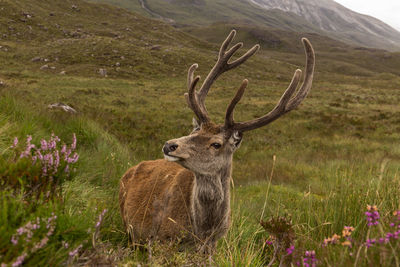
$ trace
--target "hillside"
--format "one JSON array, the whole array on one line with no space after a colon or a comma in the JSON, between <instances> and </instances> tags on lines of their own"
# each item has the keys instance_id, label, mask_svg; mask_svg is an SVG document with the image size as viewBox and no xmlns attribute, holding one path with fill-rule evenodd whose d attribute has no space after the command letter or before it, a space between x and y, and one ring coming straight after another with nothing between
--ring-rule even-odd
<instances>
[{"instance_id":1,"label":"hillside","mask_svg":"<svg viewBox=\"0 0 400 267\"><path fill-rule=\"evenodd\" d=\"M366 240L394 231L391 227L393 211L399 210L400 124L400 54L376 49L357 48L314 33L303 33L273 28L216 23L199 27L187 27L184 32L162 21L150 19L117 7L74 0L2 0L0 6L0 262L9 266L18 261L25 266L64 266L77 265L178 266L207 264L208 260L190 250L184 250L176 244L146 244L144 249L132 249L121 221L118 203L118 180L128 168L142 161L162 158L161 148L165 141L190 133L193 114L185 102L187 68L196 61L199 65L198 74L204 78L217 59L218 44L233 26L239 31L235 41L243 41L246 48L260 42L261 50L242 66L221 76L211 89L206 101L211 117L217 122L223 122L226 107L243 79L249 79L249 88L235 110L235 120L242 121L258 117L272 109L289 83L294 70L304 68L304 52L299 39L304 36L310 39L316 51L317 65L311 93L298 108L266 127L247 133L233 161L232 206L232 225L228 235L219 241L217 253L211 258L216 266L265 266L274 256L273 246L268 246L276 233L261 226L258 221L284 217L292 229L290 242L296 247L292 260L304 260L305 251L315 250L318 261L332 265L371 265L394 266L400 247L397 239L365 249ZM76 134L76 151L79 157L69 173L59 173L50 179L42 174L41 166L19 156L26 150L28 135L32 135L32 143L40 148L42 139L50 140L57 136L70 148ZM341 234L344 226L354 226L353 246L322 246L324 239L336 233ZM365 217L366 205L378 205L381 216L380 229L367 227ZM31 240L17 235L37 221L42 222ZM76 114L48 108L49 104L62 102L77 110ZM19 140L14 149L15 137Z\"/></svg>"},{"instance_id":2,"label":"hillside","mask_svg":"<svg viewBox=\"0 0 400 267\"><path fill-rule=\"evenodd\" d=\"M357 13L339 4L332 0L300 0L296 1L288 0L279 1L273 0L251 0L249 1L267 10L274 9L278 9L287 12L291 12L303 18L315 26L340 39L350 43L365 46L370 46L371 39L373 39L373 46L383 48L392 46L399 47L400 41L400 33L392 27L373 17Z\"/></svg>"},{"instance_id":3,"label":"hillside","mask_svg":"<svg viewBox=\"0 0 400 267\"><path fill-rule=\"evenodd\" d=\"M358 46L372 47L396 51L400 51L400 33L388 25L372 17L359 14L350 10L331 0L317 1L297 1L291 0L283 1L261 0L234 0L230 1L224 0L211 1L207 0L180 1L148 0L138 1L120 0L91 0L97 2L107 3L125 8L153 18L162 19L179 27L194 26L204 26L218 22L224 22L238 24L249 24L257 26L262 26L294 32L308 32L321 34L351 44Z\"/></svg>"}]
</instances>

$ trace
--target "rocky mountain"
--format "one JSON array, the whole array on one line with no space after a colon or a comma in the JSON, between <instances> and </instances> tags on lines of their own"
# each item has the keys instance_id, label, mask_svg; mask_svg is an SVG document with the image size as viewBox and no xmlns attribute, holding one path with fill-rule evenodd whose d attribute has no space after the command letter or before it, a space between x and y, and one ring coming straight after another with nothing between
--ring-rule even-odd
<instances>
[{"instance_id":1,"label":"rocky mountain","mask_svg":"<svg viewBox=\"0 0 400 267\"><path fill-rule=\"evenodd\" d=\"M388 25L372 17L356 13L331 0L135 0L91 0L89 1L108 3L138 12L146 16L164 20L166 22L182 28L197 26L208 26L214 23L226 22L231 24L254 25L295 32L302 32L315 33L333 38L356 46L371 47L396 51L400 51L400 33Z\"/></svg>"},{"instance_id":2,"label":"rocky mountain","mask_svg":"<svg viewBox=\"0 0 400 267\"><path fill-rule=\"evenodd\" d=\"M332 0L247 0L250 2L266 10L277 9L287 12L295 13L305 19L313 25L329 33L339 36L346 41L356 44L358 43L362 45L368 46L371 39L380 39L387 44L382 44L384 48L391 45L396 46L400 46L400 33L392 27L373 17L357 13L339 4Z\"/></svg>"}]
</instances>

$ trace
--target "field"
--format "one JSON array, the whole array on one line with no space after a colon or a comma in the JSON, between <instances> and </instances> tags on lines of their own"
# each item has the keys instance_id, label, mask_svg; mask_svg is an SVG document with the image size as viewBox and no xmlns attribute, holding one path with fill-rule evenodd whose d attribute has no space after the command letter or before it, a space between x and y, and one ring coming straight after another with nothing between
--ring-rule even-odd
<instances>
[{"instance_id":1,"label":"field","mask_svg":"<svg viewBox=\"0 0 400 267\"><path fill-rule=\"evenodd\" d=\"M128 168L142 161L162 157L161 148L166 140L186 135L190 132L192 113L186 105L183 95L186 91L186 69L194 62L199 63L199 73L204 78L216 59L218 44L231 26L214 25L184 33L169 26L119 9L77 1L54 1L53 9L48 9L49 1L2 1L0 52L0 228L0 263L12 264L25 254L23 261L26 266L89 265L101 264L135 266L170 266L208 262L191 251L180 251L172 244L152 244L151 251L130 249L119 213L118 200L119 179ZM281 217L290 222L295 251L290 256L294 264L305 259L305 251L315 250L318 264L324 266L348 266L399 265L400 244L396 238L367 247L367 239L385 237L387 232L395 232L390 226L394 211L400 210L400 54L371 49L361 50L315 35L309 35L317 54L317 65L312 91L300 107L267 127L245 134L243 143L234 158L232 193L232 226L227 236L221 240L213 260L216 266L263 266L272 260L274 253L271 236L278 236L276 229L265 231L259 221L277 220ZM262 50L244 65L223 75L214 85L207 99L207 107L215 122L222 123L226 107L243 78L249 79L249 88L236 110L235 117L238 121L255 118L271 110L287 86L295 69L304 69L304 56L299 37L277 32L282 46L270 47L267 40L257 39L252 31L238 25L239 39L249 46L260 40ZM38 196L28 195L30 179L40 176L40 169L29 169L19 154L25 147L26 135L32 135L32 143L38 145L42 138L50 139L52 132L69 145L76 133L78 160L69 174L57 173L59 182L48 197L46 192L53 184L39 183L44 189L43 194ZM44 223L30 241L21 237L15 246L12 241L19 228L41 217ZM341 233L344 226L353 226L352 247L339 244L322 246L324 239ZM376 205L381 217L379 225L368 227L365 214L367 205ZM77 110L77 115L48 109L47 105L62 101ZM35 250L33 245L42 240L54 225L54 230L43 247ZM54 215L58 216L45 231L45 222ZM20 143L16 149L10 148L16 136ZM107 69L107 78L97 73L100 68ZM256 32L265 35L266 28ZM106 209L104 218L98 216Z\"/></svg>"}]
</instances>

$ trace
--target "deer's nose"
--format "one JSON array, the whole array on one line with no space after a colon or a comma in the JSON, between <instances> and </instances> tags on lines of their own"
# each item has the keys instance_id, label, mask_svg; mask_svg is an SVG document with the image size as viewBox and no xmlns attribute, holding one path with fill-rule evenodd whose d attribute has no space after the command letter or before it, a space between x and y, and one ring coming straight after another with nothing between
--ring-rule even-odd
<instances>
[{"instance_id":1,"label":"deer's nose","mask_svg":"<svg viewBox=\"0 0 400 267\"><path fill-rule=\"evenodd\" d=\"M164 155L165 153L167 156L169 152L171 152L175 151L178 147L178 145L174 143L170 143L166 142L163 148Z\"/></svg>"}]
</instances>

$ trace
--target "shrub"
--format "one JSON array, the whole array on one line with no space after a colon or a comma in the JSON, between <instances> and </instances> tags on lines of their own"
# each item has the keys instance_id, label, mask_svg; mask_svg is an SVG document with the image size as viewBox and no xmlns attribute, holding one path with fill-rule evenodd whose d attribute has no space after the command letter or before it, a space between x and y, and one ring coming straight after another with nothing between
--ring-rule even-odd
<instances>
[{"instance_id":1,"label":"shrub","mask_svg":"<svg viewBox=\"0 0 400 267\"><path fill-rule=\"evenodd\" d=\"M17 192L22 192L25 198L34 197L39 198L40 195L44 194L46 199L59 195L60 191L60 186L64 180L70 178L74 165L80 157L76 151L76 137L74 133L73 138L72 145L61 144L61 140L56 136L52 134L49 140L41 139L39 146L32 143L32 137L28 135L26 140L25 145L19 144L18 138L15 138L13 143L10 148L14 150L14 156L8 159L0 159L0 184L4 187L8 187Z\"/></svg>"}]
</instances>

